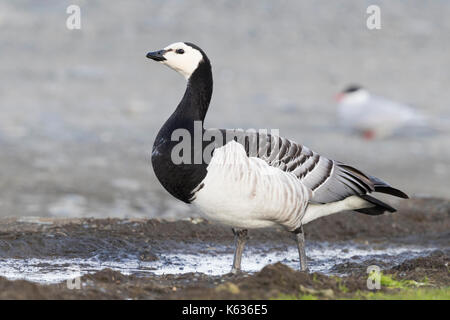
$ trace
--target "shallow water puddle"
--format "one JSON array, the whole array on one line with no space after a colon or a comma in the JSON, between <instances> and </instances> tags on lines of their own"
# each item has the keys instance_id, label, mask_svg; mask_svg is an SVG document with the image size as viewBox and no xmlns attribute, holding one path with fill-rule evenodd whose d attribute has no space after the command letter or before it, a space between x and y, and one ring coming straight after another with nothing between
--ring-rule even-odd
<instances>
[{"instance_id":1,"label":"shallow water puddle","mask_svg":"<svg viewBox=\"0 0 450 320\"><path fill-rule=\"evenodd\" d=\"M191 272L197 272L212 275L220 275L230 272L233 255L229 246L220 245L216 246L195 244L187 246L174 252L159 254L159 261L143 262L133 258L127 258L106 260L95 257L87 259L69 259L65 258L43 259L34 258L26 259L0 259L0 275L10 279L22 279L42 283L55 283L104 269L109 268L127 275L134 274L140 276L151 274L159 275L166 274L179 274ZM307 254L311 272L321 272L327 274L343 274L332 270L333 266L348 262L361 264L375 259L390 266L394 266L406 260L426 255L436 248L413 246L394 246L378 248L374 246L364 245L349 242L344 244L310 243L307 247ZM243 270L247 272L257 272L270 263L281 262L293 268L298 269L298 253L296 247L288 247L284 250L277 247L258 247L252 246L247 248L244 254L242 265Z\"/></svg>"},{"instance_id":2,"label":"shallow water puddle","mask_svg":"<svg viewBox=\"0 0 450 320\"><path fill-rule=\"evenodd\" d=\"M415 246L413 247L394 247L379 249L375 249L368 246L364 246L352 244L347 244L338 246L325 243L313 245L313 247L308 246L306 250L308 259L308 266L311 272L319 272L327 274L341 274L332 270L333 266L346 262L361 263L375 259L382 262L388 263L393 266L406 260L426 255L436 249ZM165 274L177 274L191 272L198 272L213 275L219 275L229 273L233 259L233 254L184 254L180 252L172 254L165 255L154 265L158 268L153 272L158 275ZM272 250L265 248L247 248L242 259L242 269L247 272L256 272L262 269L265 265L278 262L281 262L295 269L299 267L297 247L290 247L285 250Z\"/></svg>"}]
</instances>

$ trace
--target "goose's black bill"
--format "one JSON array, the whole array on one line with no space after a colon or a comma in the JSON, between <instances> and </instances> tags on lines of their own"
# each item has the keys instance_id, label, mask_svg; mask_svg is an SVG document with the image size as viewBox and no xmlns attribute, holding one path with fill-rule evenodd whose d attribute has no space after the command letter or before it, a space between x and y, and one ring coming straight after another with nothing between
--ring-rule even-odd
<instances>
[{"instance_id":1,"label":"goose's black bill","mask_svg":"<svg viewBox=\"0 0 450 320\"><path fill-rule=\"evenodd\" d=\"M166 51L167 50L158 50L160 51L156 51L147 53L146 57L153 60L158 61L163 61L167 59L163 56Z\"/></svg>"}]
</instances>

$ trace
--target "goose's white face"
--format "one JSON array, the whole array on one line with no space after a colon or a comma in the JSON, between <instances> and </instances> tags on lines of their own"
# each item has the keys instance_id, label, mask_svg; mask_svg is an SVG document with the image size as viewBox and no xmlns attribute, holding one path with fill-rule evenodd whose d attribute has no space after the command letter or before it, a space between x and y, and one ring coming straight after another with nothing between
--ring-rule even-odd
<instances>
[{"instance_id":1,"label":"goose's white face","mask_svg":"<svg viewBox=\"0 0 450 320\"><path fill-rule=\"evenodd\" d=\"M178 42L170 45L159 51L147 53L147 57L154 60L166 65L181 74L187 79L188 79L197 68L199 64L203 59L202 53L198 50L182 42Z\"/></svg>"}]
</instances>

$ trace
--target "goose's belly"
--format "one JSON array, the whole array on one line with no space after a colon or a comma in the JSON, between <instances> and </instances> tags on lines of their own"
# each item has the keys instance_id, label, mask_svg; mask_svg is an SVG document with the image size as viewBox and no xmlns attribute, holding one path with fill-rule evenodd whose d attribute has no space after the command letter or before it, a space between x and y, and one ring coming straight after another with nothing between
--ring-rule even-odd
<instances>
[{"instance_id":1,"label":"goose's belly","mask_svg":"<svg viewBox=\"0 0 450 320\"><path fill-rule=\"evenodd\" d=\"M270 217L271 212L267 210L262 210L254 198L250 196L245 197L241 194L237 194L234 192L226 192L226 190L214 190L214 193L210 193L212 188L208 188L199 192L196 199L192 203L199 208L206 219L217 222L237 228L262 228L272 226L276 224ZM217 191L222 193L217 195Z\"/></svg>"},{"instance_id":2,"label":"goose's belly","mask_svg":"<svg viewBox=\"0 0 450 320\"><path fill-rule=\"evenodd\" d=\"M300 226L309 198L309 191L293 174L287 173L277 168L270 167L267 163L260 159L246 156L245 151L240 162L232 161L219 162L222 150L215 153L208 169L207 174L201 184L201 188L196 192L192 203L199 207L207 219L215 221L238 228L259 228L272 226L278 224L283 226L292 231ZM231 152L229 144L227 144L228 151Z\"/></svg>"}]
</instances>

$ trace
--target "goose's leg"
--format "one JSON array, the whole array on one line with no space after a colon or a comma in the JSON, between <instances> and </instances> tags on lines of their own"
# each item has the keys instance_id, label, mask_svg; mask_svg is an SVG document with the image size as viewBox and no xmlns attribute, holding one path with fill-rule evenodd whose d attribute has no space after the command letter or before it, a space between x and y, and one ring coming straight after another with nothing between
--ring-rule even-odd
<instances>
[{"instance_id":1,"label":"goose's leg","mask_svg":"<svg viewBox=\"0 0 450 320\"><path fill-rule=\"evenodd\" d=\"M296 236L296 239L298 248L300 265L300 270L303 271L308 271L307 262L305 251L305 237L304 235L303 226L298 227L294 232Z\"/></svg>"},{"instance_id":2,"label":"goose's leg","mask_svg":"<svg viewBox=\"0 0 450 320\"><path fill-rule=\"evenodd\" d=\"M232 268L231 273L238 273L241 269L241 261L242 255L247 238L248 239L247 235L248 231L247 229L237 229L233 228L232 230L234 234L235 242L235 250L233 264Z\"/></svg>"}]
</instances>

